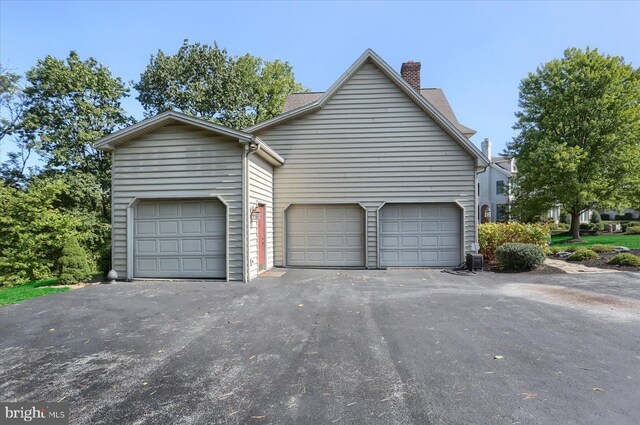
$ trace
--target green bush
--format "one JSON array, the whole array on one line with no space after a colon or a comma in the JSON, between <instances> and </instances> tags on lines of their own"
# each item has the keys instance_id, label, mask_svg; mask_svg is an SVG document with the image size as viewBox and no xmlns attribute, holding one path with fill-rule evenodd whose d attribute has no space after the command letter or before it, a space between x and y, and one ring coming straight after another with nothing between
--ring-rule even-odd
<instances>
[{"instance_id":1,"label":"green bush","mask_svg":"<svg viewBox=\"0 0 640 425\"><path fill-rule=\"evenodd\" d=\"M579 248L574 251L567 259L569 261L583 261L591 259L598 259L598 254L592 250L587 248Z\"/></svg>"},{"instance_id":2,"label":"green bush","mask_svg":"<svg viewBox=\"0 0 640 425\"><path fill-rule=\"evenodd\" d=\"M623 217L624 217L625 220L632 220L633 218L633 214L629 212L628 212L626 213L625 213Z\"/></svg>"},{"instance_id":3,"label":"green bush","mask_svg":"<svg viewBox=\"0 0 640 425\"><path fill-rule=\"evenodd\" d=\"M640 234L640 227L636 226L632 226L628 225L626 229L626 234Z\"/></svg>"},{"instance_id":4,"label":"green bush","mask_svg":"<svg viewBox=\"0 0 640 425\"><path fill-rule=\"evenodd\" d=\"M92 276L92 269L90 265L85 252L80 245L75 237L72 236L67 239L62 250L62 254L59 260L60 272L60 280L62 284L73 284L88 279Z\"/></svg>"},{"instance_id":5,"label":"green bush","mask_svg":"<svg viewBox=\"0 0 640 425\"><path fill-rule=\"evenodd\" d=\"M608 264L612 265L627 266L640 267L640 256L635 255L630 253L621 253L618 254L608 261Z\"/></svg>"},{"instance_id":6,"label":"green bush","mask_svg":"<svg viewBox=\"0 0 640 425\"><path fill-rule=\"evenodd\" d=\"M543 248L548 245L550 238L550 230L548 225L540 224L506 223L483 223L478 226L478 239L480 246L480 252L488 263L496 260L496 249L500 246L506 243L522 243L533 244Z\"/></svg>"},{"instance_id":7,"label":"green bush","mask_svg":"<svg viewBox=\"0 0 640 425\"><path fill-rule=\"evenodd\" d=\"M604 214L601 214L601 220L605 220L606 221L610 220L610 215L606 213L602 213Z\"/></svg>"},{"instance_id":8,"label":"green bush","mask_svg":"<svg viewBox=\"0 0 640 425\"><path fill-rule=\"evenodd\" d=\"M559 221L560 223L569 224L570 222L570 218L567 212L563 211L561 211L559 217Z\"/></svg>"},{"instance_id":9,"label":"green bush","mask_svg":"<svg viewBox=\"0 0 640 425\"><path fill-rule=\"evenodd\" d=\"M613 245L600 244L596 244L589 246L589 250L590 249L595 252L599 253L604 252L611 252L615 250L615 246Z\"/></svg>"},{"instance_id":10,"label":"green bush","mask_svg":"<svg viewBox=\"0 0 640 425\"><path fill-rule=\"evenodd\" d=\"M600 214L596 211L591 212L590 221L592 223L599 223L601 222L601 218Z\"/></svg>"},{"instance_id":11,"label":"green bush","mask_svg":"<svg viewBox=\"0 0 640 425\"><path fill-rule=\"evenodd\" d=\"M627 225L628 229L630 227L640 227L640 222L629 222Z\"/></svg>"},{"instance_id":12,"label":"green bush","mask_svg":"<svg viewBox=\"0 0 640 425\"><path fill-rule=\"evenodd\" d=\"M520 271L533 270L542 264L546 258L542 247L533 244L517 243L505 243L497 248L496 253L497 260L500 266L506 270L513 271Z\"/></svg>"}]
</instances>

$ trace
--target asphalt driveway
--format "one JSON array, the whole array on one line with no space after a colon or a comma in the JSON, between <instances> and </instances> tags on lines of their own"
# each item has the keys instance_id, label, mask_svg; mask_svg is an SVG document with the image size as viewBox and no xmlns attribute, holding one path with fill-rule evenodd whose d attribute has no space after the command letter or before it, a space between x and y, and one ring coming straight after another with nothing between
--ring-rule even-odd
<instances>
[{"instance_id":1,"label":"asphalt driveway","mask_svg":"<svg viewBox=\"0 0 640 425\"><path fill-rule=\"evenodd\" d=\"M250 284L198 282L137 282L89 287L0 308L0 401L69 401L72 423L92 424L255 423L355 423L640 424L640 274L622 273L579 275L493 275L460 276L425 270L353 271L288 270L283 277L260 278Z\"/></svg>"}]
</instances>

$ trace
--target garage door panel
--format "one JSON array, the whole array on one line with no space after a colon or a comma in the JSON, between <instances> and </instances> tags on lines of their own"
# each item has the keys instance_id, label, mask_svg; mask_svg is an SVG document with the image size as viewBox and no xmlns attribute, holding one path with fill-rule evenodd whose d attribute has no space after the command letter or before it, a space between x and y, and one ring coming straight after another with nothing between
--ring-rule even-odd
<instances>
[{"instance_id":1,"label":"garage door panel","mask_svg":"<svg viewBox=\"0 0 640 425\"><path fill-rule=\"evenodd\" d=\"M385 267L437 267L454 266L460 263L461 249L461 212L457 206L449 204L387 204L380 211L380 266Z\"/></svg>"},{"instance_id":2,"label":"garage door panel","mask_svg":"<svg viewBox=\"0 0 640 425\"><path fill-rule=\"evenodd\" d=\"M163 235L176 235L178 234L179 224L177 220L172 220L170 221L159 221L158 224L158 234Z\"/></svg>"},{"instance_id":3,"label":"garage door panel","mask_svg":"<svg viewBox=\"0 0 640 425\"><path fill-rule=\"evenodd\" d=\"M159 252L162 253L167 253L174 254L179 252L179 240L175 239L166 239L164 240L159 240Z\"/></svg>"},{"instance_id":4,"label":"garage door panel","mask_svg":"<svg viewBox=\"0 0 640 425\"><path fill-rule=\"evenodd\" d=\"M218 201L184 200L186 201L143 201L136 206L134 224L135 233L134 248L134 276L149 278L224 278L226 274L226 207Z\"/></svg>"},{"instance_id":5,"label":"garage door panel","mask_svg":"<svg viewBox=\"0 0 640 425\"><path fill-rule=\"evenodd\" d=\"M158 217L162 218L163 217L174 217L178 216L178 209L179 205L177 202L173 203L166 202L168 203L163 203L158 205L157 207L158 213Z\"/></svg>"},{"instance_id":6,"label":"garage door panel","mask_svg":"<svg viewBox=\"0 0 640 425\"><path fill-rule=\"evenodd\" d=\"M154 204L141 204L136 207L136 218L155 218L156 216L156 205Z\"/></svg>"},{"instance_id":7,"label":"garage door panel","mask_svg":"<svg viewBox=\"0 0 640 425\"><path fill-rule=\"evenodd\" d=\"M157 253L157 245L155 240L138 240L140 241L136 241L136 252L141 253Z\"/></svg>"},{"instance_id":8,"label":"garage door panel","mask_svg":"<svg viewBox=\"0 0 640 425\"><path fill-rule=\"evenodd\" d=\"M141 222L137 222L135 227L136 233L136 234L143 235L154 235L157 233L156 228L156 222L151 222L143 221Z\"/></svg>"},{"instance_id":9,"label":"garage door panel","mask_svg":"<svg viewBox=\"0 0 640 425\"><path fill-rule=\"evenodd\" d=\"M345 205L292 205L287 209L286 218L287 266L337 267L364 267L364 247L365 241L364 210L358 205L351 204Z\"/></svg>"},{"instance_id":10,"label":"garage door panel","mask_svg":"<svg viewBox=\"0 0 640 425\"><path fill-rule=\"evenodd\" d=\"M179 262L180 262L179 258L162 258L158 259L158 260L160 267L159 267L161 272L175 272L179 271Z\"/></svg>"},{"instance_id":11,"label":"garage door panel","mask_svg":"<svg viewBox=\"0 0 640 425\"><path fill-rule=\"evenodd\" d=\"M202 234L203 228L201 220L182 220L181 223L181 230L182 234Z\"/></svg>"}]
</instances>

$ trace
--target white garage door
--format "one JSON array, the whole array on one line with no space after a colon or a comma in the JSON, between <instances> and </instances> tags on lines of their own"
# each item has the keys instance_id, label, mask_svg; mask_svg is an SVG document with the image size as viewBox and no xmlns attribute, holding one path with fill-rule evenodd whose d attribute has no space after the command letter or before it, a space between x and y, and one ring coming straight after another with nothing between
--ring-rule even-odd
<instances>
[{"instance_id":1,"label":"white garage door","mask_svg":"<svg viewBox=\"0 0 640 425\"><path fill-rule=\"evenodd\" d=\"M318 267L365 267L365 227L364 210L358 205L294 205L289 207L286 212L287 228L287 266Z\"/></svg>"},{"instance_id":2,"label":"white garage door","mask_svg":"<svg viewBox=\"0 0 640 425\"><path fill-rule=\"evenodd\" d=\"M380 267L444 267L457 266L461 261L461 210L453 204L387 204L380 210Z\"/></svg>"},{"instance_id":3,"label":"white garage door","mask_svg":"<svg viewBox=\"0 0 640 425\"><path fill-rule=\"evenodd\" d=\"M218 200L185 200L183 201L142 201L135 207L134 228L134 276L140 278L226 278L226 207Z\"/></svg>"}]
</instances>

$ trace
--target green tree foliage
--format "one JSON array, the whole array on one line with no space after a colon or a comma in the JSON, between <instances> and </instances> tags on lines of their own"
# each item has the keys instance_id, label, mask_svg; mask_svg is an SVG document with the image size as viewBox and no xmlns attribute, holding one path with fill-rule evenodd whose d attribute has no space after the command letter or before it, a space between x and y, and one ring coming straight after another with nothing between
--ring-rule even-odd
<instances>
[{"instance_id":1,"label":"green tree foliage","mask_svg":"<svg viewBox=\"0 0 640 425\"><path fill-rule=\"evenodd\" d=\"M78 230L82 224L78 218L65 213L58 208L57 200L67 188L62 180L43 180L34 180L27 191L14 188L4 184L0 184L0 230L0 284L9 286L29 281L53 278L57 276L57 263L64 241L70 236L80 236Z\"/></svg>"},{"instance_id":2,"label":"green tree foliage","mask_svg":"<svg viewBox=\"0 0 640 425\"><path fill-rule=\"evenodd\" d=\"M82 61L73 50L65 61L50 56L38 61L36 65L26 73L27 85L24 90L26 98L25 110L20 129L25 138L45 162L45 171L76 171L96 177L100 193L100 202L90 207L100 209L103 217L108 220L110 216L110 157L106 153L93 149L93 142L103 136L111 133L133 122L121 106L121 100L128 95L128 89L121 79L113 76L108 68L100 64L93 58ZM93 201L96 196L92 194L87 197Z\"/></svg>"},{"instance_id":3,"label":"green tree foliage","mask_svg":"<svg viewBox=\"0 0 640 425\"><path fill-rule=\"evenodd\" d=\"M516 158L518 166L514 192L515 200L513 211L521 218L539 215L556 205L561 205L571 216L573 238L579 239L579 215L590 208L618 208L633 201L640 189L640 71L625 63L623 58L602 55L596 50L571 48L565 51L564 57L544 64L522 81L520 87L518 120L514 127L520 133L507 147L506 154Z\"/></svg>"},{"instance_id":4,"label":"green tree foliage","mask_svg":"<svg viewBox=\"0 0 640 425\"><path fill-rule=\"evenodd\" d=\"M70 236L66 240L62 249L61 257L59 261L60 273L60 281L64 284L73 284L88 279L92 276L92 270L87 259L85 252L74 236Z\"/></svg>"},{"instance_id":5,"label":"green tree foliage","mask_svg":"<svg viewBox=\"0 0 640 425\"><path fill-rule=\"evenodd\" d=\"M24 106L24 97L20 83L21 77L17 74L9 71L0 64L0 142L7 136L13 134L21 117Z\"/></svg>"},{"instance_id":6,"label":"green tree foliage","mask_svg":"<svg viewBox=\"0 0 640 425\"><path fill-rule=\"evenodd\" d=\"M279 60L267 61L249 54L237 57L231 57L225 49L220 49L215 42L213 46L197 43L191 44L186 40L175 55L167 55L160 49L156 55L152 55L149 64L134 87L139 93L138 99L144 107L147 116L172 109L213 121L237 129L242 129L280 114L286 98L290 93L303 90L303 86L295 81L292 67L287 63Z\"/></svg>"}]
</instances>

